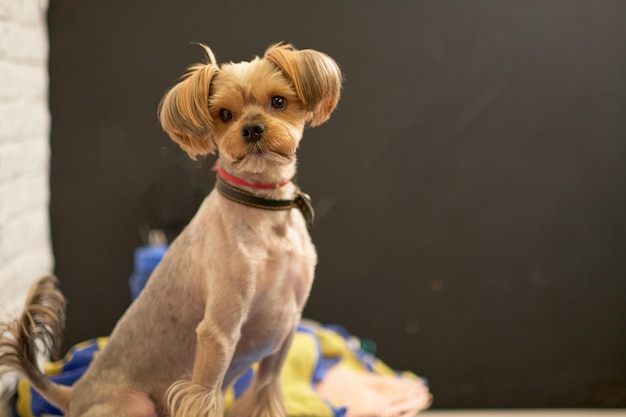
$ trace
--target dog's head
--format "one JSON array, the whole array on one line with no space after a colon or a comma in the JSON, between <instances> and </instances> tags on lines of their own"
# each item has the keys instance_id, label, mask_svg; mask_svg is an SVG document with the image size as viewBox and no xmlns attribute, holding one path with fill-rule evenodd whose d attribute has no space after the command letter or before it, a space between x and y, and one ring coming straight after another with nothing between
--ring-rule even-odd
<instances>
[{"instance_id":1,"label":"dog's head","mask_svg":"<svg viewBox=\"0 0 626 417\"><path fill-rule=\"evenodd\" d=\"M229 63L218 65L211 50L203 45L208 57L209 63L192 65L184 79L167 92L160 105L159 116L163 129L194 159L198 156L219 151L220 157L239 172L260 173L277 164L294 164L295 154L305 126L316 126L326 121L334 110L340 97L342 75L335 61L325 54L312 50L297 50L290 45L278 44L268 48L262 58L258 57L249 62Z\"/></svg>"}]
</instances>

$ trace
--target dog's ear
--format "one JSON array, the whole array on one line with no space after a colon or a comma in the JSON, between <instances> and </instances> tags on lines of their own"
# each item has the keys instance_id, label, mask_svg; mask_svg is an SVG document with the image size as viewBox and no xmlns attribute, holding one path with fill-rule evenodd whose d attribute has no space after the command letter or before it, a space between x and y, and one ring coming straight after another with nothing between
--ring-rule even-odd
<instances>
[{"instance_id":1,"label":"dog's ear","mask_svg":"<svg viewBox=\"0 0 626 417\"><path fill-rule=\"evenodd\" d=\"M336 62L326 54L313 50L298 50L289 44L276 44L267 49L264 58L276 64L280 69L293 83L299 97L303 102L310 114L308 120L311 126L316 126L326 121L334 110L340 98L342 79L342 74Z\"/></svg>"},{"instance_id":2,"label":"dog's ear","mask_svg":"<svg viewBox=\"0 0 626 417\"><path fill-rule=\"evenodd\" d=\"M215 146L213 140L214 127L209 111L209 96L211 80L218 71L218 67L211 49L204 45L199 45L205 50L209 62L190 66L183 79L166 93L160 103L158 113L162 128L194 161L197 155L205 155L209 153L215 153Z\"/></svg>"}]
</instances>

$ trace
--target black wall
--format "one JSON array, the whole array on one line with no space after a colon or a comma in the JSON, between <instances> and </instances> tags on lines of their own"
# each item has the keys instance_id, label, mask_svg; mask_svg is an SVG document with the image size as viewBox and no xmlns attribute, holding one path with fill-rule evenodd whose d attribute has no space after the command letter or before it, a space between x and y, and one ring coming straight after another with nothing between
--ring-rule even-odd
<instances>
[{"instance_id":1,"label":"black wall","mask_svg":"<svg viewBox=\"0 0 626 417\"><path fill-rule=\"evenodd\" d=\"M187 65L202 59L202 51L190 42L208 43L222 61L248 59L279 39L326 52L339 62L347 78L339 108L326 125L306 131L300 153L299 183L314 197L319 217L312 233L321 259L306 317L344 324L352 333L377 340L379 356L392 366L429 376L437 407L485 407L626 406L626 2L573 0L509 1L246 1L52 0L49 8L52 133L52 229L57 272L69 301L66 345L108 333L129 302L128 278L132 270L132 253L152 226L166 229L171 237L182 229L213 184L212 159L193 164L159 129L155 110L163 92L174 84Z\"/></svg>"}]
</instances>

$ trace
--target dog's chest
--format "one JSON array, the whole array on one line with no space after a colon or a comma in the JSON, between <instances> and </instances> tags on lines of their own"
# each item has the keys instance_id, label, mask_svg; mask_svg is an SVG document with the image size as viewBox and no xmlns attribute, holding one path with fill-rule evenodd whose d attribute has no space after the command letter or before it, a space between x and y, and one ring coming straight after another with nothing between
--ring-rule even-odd
<instances>
[{"instance_id":1,"label":"dog's chest","mask_svg":"<svg viewBox=\"0 0 626 417\"><path fill-rule=\"evenodd\" d=\"M299 321L301 312L308 297L312 283L316 258L315 250L305 226L281 228L275 225L261 225L254 230L253 234L247 235L246 243L242 245L242 255L248 259L254 283L254 294L247 320L242 330L242 337L239 348L240 353L264 356L277 348L286 335L290 333Z\"/></svg>"},{"instance_id":2,"label":"dog's chest","mask_svg":"<svg viewBox=\"0 0 626 417\"><path fill-rule=\"evenodd\" d=\"M254 280L255 291L253 308L271 307L270 310L277 310L272 305L280 301L286 305L293 302L298 311L302 309L307 297L312 283L316 257L315 250L305 227L300 228L298 224L287 227L270 224L259 225L253 232L253 236L249 236L244 251L249 263Z\"/></svg>"}]
</instances>

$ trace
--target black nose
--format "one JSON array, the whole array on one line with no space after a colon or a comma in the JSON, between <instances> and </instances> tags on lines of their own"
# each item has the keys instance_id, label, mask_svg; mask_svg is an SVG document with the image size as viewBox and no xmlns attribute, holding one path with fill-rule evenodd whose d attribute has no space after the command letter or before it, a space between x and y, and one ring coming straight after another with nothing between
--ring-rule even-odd
<instances>
[{"instance_id":1,"label":"black nose","mask_svg":"<svg viewBox=\"0 0 626 417\"><path fill-rule=\"evenodd\" d=\"M241 132L242 136L246 141L251 142L255 142L259 141L262 137L265 131L265 126L261 123L256 122L254 123L248 123L243 126Z\"/></svg>"}]
</instances>

